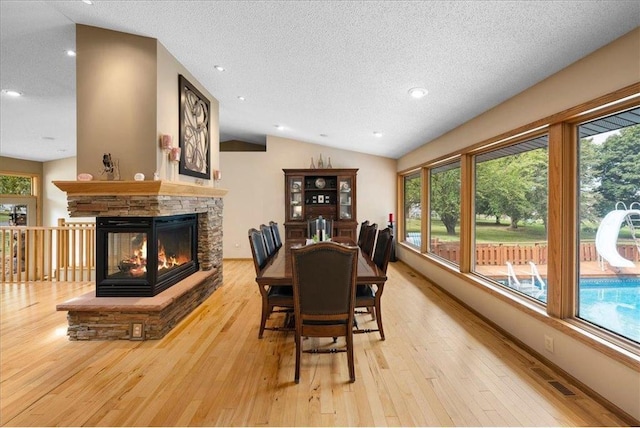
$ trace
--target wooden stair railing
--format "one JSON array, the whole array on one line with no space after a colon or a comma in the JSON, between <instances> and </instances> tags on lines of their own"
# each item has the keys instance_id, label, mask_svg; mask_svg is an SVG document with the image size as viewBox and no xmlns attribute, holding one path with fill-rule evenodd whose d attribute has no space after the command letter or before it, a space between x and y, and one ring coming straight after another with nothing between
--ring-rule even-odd
<instances>
[{"instance_id":1,"label":"wooden stair railing","mask_svg":"<svg viewBox=\"0 0 640 428\"><path fill-rule=\"evenodd\" d=\"M27 226L0 226L0 283L35 281L84 281L91 280L95 273L95 223L85 222L70 222L60 219L57 227Z\"/></svg>"}]
</instances>

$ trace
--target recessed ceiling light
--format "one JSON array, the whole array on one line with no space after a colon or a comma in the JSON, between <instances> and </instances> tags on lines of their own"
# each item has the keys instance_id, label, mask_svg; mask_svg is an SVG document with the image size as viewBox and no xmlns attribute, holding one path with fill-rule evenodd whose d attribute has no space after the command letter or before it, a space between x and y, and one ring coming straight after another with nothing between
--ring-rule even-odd
<instances>
[{"instance_id":1,"label":"recessed ceiling light","mask_svg":"<svg viewBox=\"0 0 640 428\"><path fill-rule=\"evenodd\" d=\"M237 98L239 99L237 100L244 101L247 99L243 96L238 96Z\"/></svg>"},{"instance_id":2,"label":"recessed ceiling light","mask_svg":"<svg viewBox=\"0 0 640 428\"><path fill-rule=\"evenodd\" d=\"M15 90L7 89L3 89L2 92L7 95L13 97L19 97L23 95L22 93Z\"/></svg>"},{"instance_id":3,"label":"recessed ceiling light","mask_svg":"<svg viewBox=\"0 0 640 428\"><path fill-rule=\"evenodd\" d=\"M93 1L91 0L82 0L82 2L88 5L93 5Z\"/></svg>"},{"instance_id":4,"label":"recessed ceiling light","mask_svg":"<svg viewBox=\"0 0 640 428\"><path fill-rule=\"evenodd\" d=\"M285 129L286 128L282 125L274 125L277 129L281 131Z\"/></svg>"},{"instance_id":5,"label":"recessed ceiling light","mask_svg":"<svg viewBox=\"0 0 640 428\"><path fill-rule=\"evenodd\" d=\"M68 56L74 57L76 56L76 52L73 50L70 49L65 51Z\"/></svg>"},{"instance_id":6,"label":"recessed ceiling light","mask_svg":"<svg viewBox=\"0 0 640 428\"><path fill-rule=\"evenodd\" d=\"M55 137L47 136L43 136L42 139L45 140L51 141L55 140Z\"/></svg>"},{"instance_id":7,"label":"recessed ceiling light","mask_svg":"<svg viewBox=\"0 0 640 428\"><path fill-rule=\"evenodd\" d=\"M64 149L58 149L57 152L60 153L64 153L68 150Z\"/></svg>"},{"instance_id":8,"label":"recessed ceiling light","mask_svg":"<svg viewBox=\"0 0 640 428\"><path fill-rule=\"evenodd\" d=\"M418 99L423 97L427 95L428 93L427 89L417 87L409 90L408 93L409 93L411 97Z\"/></svg>"},{"instance_id":9,"label":"recessed ceiling light","mask_svg":"<svg viewBox=\"0 0 640 428\"><path fill-rule=\"evenodd\" d=\"M215 65L214 68L220 72L226 71L225 70L225 68L221 66L217 65Z\"/></svg>"},{"instance_id":10,"label":"recessed ceiling light","mask_svg":"<svg viewBox=\"0 0 640 428\"><path fill-rule=\"evenodd\" d=\"M378 138L382 137L383 134L381 132L377 131L373 132L373 135Z\"/></svg>"},{"instance_id":11,"label":"recessed ceiling light","mask_svg":"<svg viewBox=\"0 0 640 428\"><path fill-rule=\"evenodd\" d=\"M318 135L320 135L320 137L328 137L328 135L323 133Z\"/></svg>"}]
</instances>

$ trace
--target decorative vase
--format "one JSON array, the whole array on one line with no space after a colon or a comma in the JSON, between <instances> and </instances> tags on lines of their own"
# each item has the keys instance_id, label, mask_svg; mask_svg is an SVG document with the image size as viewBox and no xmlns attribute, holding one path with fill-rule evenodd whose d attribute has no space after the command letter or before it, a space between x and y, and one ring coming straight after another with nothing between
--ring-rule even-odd
<instances>
[{"instance_id":1,"label":"decorative vase","mask_svg":"<svg viewBox=\"0 0 640 428\"><path fill-rule=\"evenodd\" d=\"M321 153L318 160L318 168L320 169L324 168L324 164Z\"/></svg>"},{"instance_id":2,"label":"decorative vase","mask_svg":"<svg viewBox=\"0 0 640 428\"><path fill-rule=\"evenodd\" d=\"M313 157L311 157L310 169L314 169L316 168L313 160Z\"/></svg>"},{"instance_id":3,"label":"decorative vase","mask_svg":"<svg viewBox=\"0 0 640 428\"><path fill-rule=\"evenodd\" d=\"M327 168L331 169L332 167L331 161L330 157L328 157L328 161Z\"/></svg>"}]
</instances>

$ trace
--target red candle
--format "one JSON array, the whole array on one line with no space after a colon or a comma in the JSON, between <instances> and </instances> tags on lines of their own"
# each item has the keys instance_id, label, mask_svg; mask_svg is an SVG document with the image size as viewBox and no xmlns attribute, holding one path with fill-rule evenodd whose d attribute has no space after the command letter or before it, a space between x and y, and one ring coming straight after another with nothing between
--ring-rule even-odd
<instances>
[{"instance_id":1,"label":"red candle","mask_svg":"<svg viewBox=\"0 0 640 428\"><path fill-rule=\"evenodd\" d=\"M389 213L389 222L393 222L393 213Z\"/></svg>"}]
</instances>

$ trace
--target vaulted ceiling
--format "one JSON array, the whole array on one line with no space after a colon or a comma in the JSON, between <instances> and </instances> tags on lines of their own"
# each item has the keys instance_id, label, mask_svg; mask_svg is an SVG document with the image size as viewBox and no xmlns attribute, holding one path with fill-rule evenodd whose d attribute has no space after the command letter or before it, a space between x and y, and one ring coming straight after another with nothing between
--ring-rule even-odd
<instances>
[{"instance_id":1,"label":"vaulted ceiling","mask_svg":"<svg viewBox=\"0 0 640 428\"><path fill-rule=\"evenodd\" d=\"M15 99L2 92L0 124L0 156L43 161L76 155L75 60L64 52L75 47L75 23L79 23L156 38L220 101L220 140L239 140L264 144L268 134L393 158L398 158L533 85L640 25L640 1L209 1L94 1L92 5L79 1L0 1L0 76L2 90L15 89L24 95ZM415 87L428 89L427 96L414 100L407 91Z\"/></svg>"}]
</instances>

